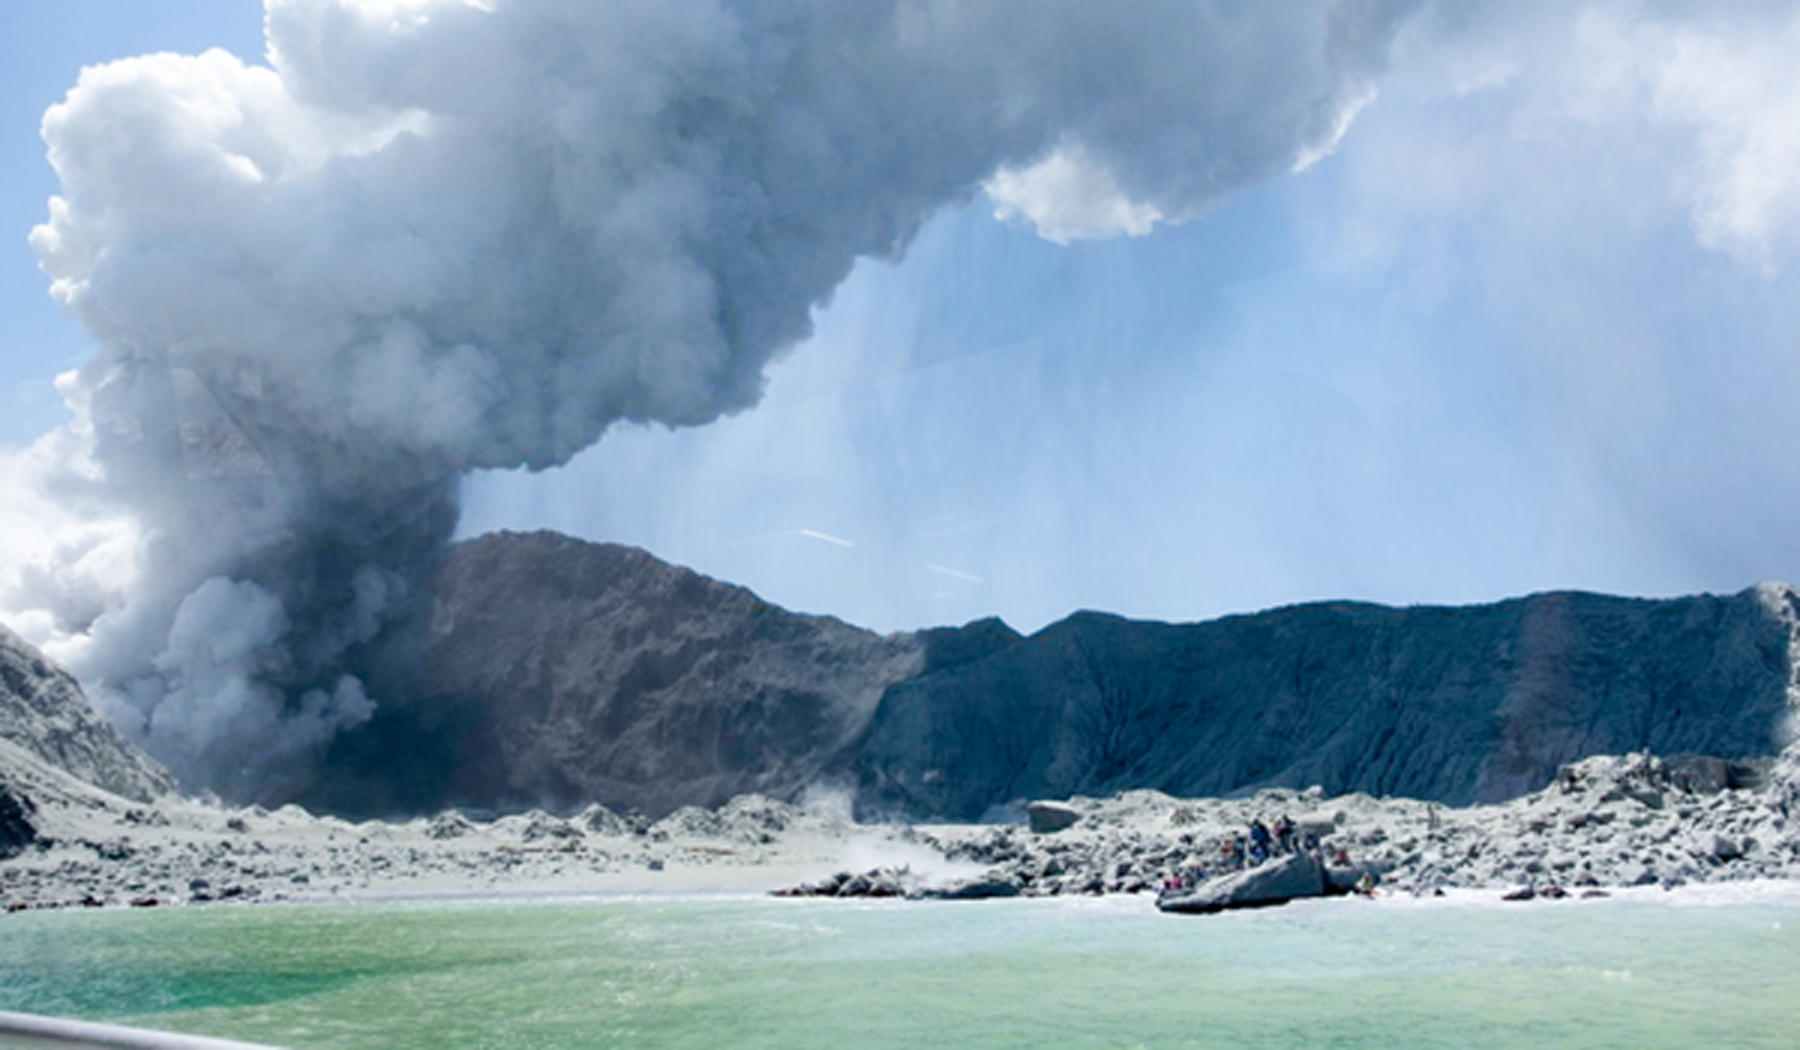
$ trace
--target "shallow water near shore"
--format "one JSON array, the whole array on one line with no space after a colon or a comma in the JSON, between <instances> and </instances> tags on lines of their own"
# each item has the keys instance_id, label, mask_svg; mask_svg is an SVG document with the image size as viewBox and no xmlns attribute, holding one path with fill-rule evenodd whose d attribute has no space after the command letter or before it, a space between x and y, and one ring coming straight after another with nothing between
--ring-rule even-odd
<instances>
[{"instance_id":1,"label":"shallow water near shore","mask_svg":"<svg viewBox=\"0 0 1800 1050\"><path fill-rule=\"evenodd\" d=\"M0 917L0 1009L73 1016L309 1048L417 1047L1258 1046L1791 1046L1800 1015L1792 974L1800 971L1800 893L1712 888L1684 894L1519 904L1479 900L1314 901L1270 910L1201 917L1159 915L1146 897L965 902L846 902L755 897L686 897L505 900L30 913Z\"/></svg>"}]
</instances>

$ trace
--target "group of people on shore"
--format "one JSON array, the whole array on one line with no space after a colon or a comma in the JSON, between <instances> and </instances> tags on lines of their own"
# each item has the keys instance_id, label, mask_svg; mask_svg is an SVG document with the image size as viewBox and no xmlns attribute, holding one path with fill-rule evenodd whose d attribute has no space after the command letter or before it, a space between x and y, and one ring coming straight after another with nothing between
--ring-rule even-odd
<instances>
[{"instance_id":1,"label":"group of people on shore","mask_svg":"<svg viewBox=\"0 0 1800 1050\"><path fill-rule=\"evenodd\" d=\"M1228 833L1219 840L1217 866L1201 864L1187 871L1170 876L1161 888L1164 893L1180 892L1209 879L1256 867L1275 857L1301 851L1317 853L1320 844L1314 831L1300 829L1285 812L1272 825L1259 818L1252 820L1243 833Z\"/></svg>"},{"instance_id":2,"label":"group of people on shore","mask_svg":"<svg viewBox=\"0 0 1800 1050\"><path fill-rule=\"evenodd\" d=\"M1199 864L1168 877L1159 889L1159 896L1186 891L1210 879L1221 877L1259 866L1279 856L1302 852L1311 854L1322 864L1338 868L1350 868L1353 864L1346 848L1338 846L1329 858L1324 855L1320 839L1314 828L1298 826L1284 813L1271 826L1259 818L1251 821L1243 834L1229 833L1219 840L1217 866ZM1365 871L1350 890L1364 896L1374 896L1378 880L1372 872Z\"/></svg>"}]
</instances>

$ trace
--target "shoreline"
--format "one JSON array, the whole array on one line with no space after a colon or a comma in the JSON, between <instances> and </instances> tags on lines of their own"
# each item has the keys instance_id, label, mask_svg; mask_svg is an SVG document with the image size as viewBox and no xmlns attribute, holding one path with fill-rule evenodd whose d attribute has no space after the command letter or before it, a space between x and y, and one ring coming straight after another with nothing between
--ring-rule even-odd
<instances>
[{"instance_id":1,"label":"shoreline","mask_svg":"<svg viewBox=\"0 0 1800 1050\"><path fill-rule=\"evenodd\" d=\"M1153 893L1052 896L1021 895L987 899L976 905L952 898L848 898L794 897L751 886L725 887L666 884L627 887L597 886L579 888L522 886L494 890L356 891L332 895L270 895L233 902L170 902L149 910L223 912L247 907L329 909L556 907L566 905L767 903L800 907L879 907L908 908L937 905L951 907L1070 907L1144 914L1156 912ZM1511 911L1582 909L1597 905L1702 910L1739 907L1800 908L1800 879L1766 878L1724 883L1693 883L1675 887L1649 886L1612 888L1598 897L1507 901L1502 887L1456 888L1437 896L1383 889L1370 897L1351 895L1302 898L1258 911L1320 907L1361 907L1410 911L1473 909ZM76 902L51 902L14 911L10 915L105 911L110 914L139 910L120 903L88 908Z\"/></svg>"}]
</instances>

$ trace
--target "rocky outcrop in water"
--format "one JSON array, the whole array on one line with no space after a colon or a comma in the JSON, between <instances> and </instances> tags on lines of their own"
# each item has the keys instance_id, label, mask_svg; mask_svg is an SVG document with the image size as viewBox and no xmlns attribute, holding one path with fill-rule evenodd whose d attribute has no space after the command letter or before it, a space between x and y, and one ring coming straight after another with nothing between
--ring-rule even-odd
<instances>
[{"instance_id":1,"label":"rocky outcrop in water","mask_svg":"<svg viewBox=\"0 0 1800 1050\"><path fill-rule=\"evenodd\" d=\"M126 798L144 801L173 790L173 781L162 767L124 740L117 730L92 708L72 677L12 632L0 626L0 740L9 741L31 755L82 780Z\"/></svg>"},{"instance_id":2,"label":"rocky outcrop in water","mask_svg":"<svg viewBox=\"0 0 1800 1050\"><path fill-rule=\"evenodd\" d=\"M1190 889L1163 895L1158 901L1159 910L1172 913L1206 914L1229 910L1279 905L1298 899L1324 896L1328 888L1324 867L1318 858L1307 852L1299 852L1280 857L1263 864L1204 882Z\"/></svg>"}]
</instances>

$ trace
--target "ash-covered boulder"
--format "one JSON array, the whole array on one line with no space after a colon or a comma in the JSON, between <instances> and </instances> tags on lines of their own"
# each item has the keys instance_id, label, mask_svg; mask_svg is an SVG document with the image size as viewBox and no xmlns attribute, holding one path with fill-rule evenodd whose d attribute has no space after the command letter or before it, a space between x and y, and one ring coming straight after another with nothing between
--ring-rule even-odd
<instances>
[{"instance_id":1,"label":"ash-covered boulder","mask_svg":"<svg viewBox=\"0 0 1800 1050\"><path fill-rule=\"evenodd\" d=\"M1728 759L1705 755L1682 754L1670 756L1664 760L1672 781L1684 790L1697 793L1713 793L1724 790L1749 790L1762 787L1769 771L1776 761L1775 756L1752 756L1736 759Z\"/></svg>"},{"instance_id":2,"label":"ash-covered boulder","mask_svg":"<svg viewBox=\"0 0 1800 1050\"><path fill-rule=\"evenodd\" d=\"M72 676L5 627L0 627L0 737L52 766L90 784L131 800L148 801L174 790L173 779L158 763L126 741L110 722L93 709Z\"/></svg>"},{"instance_id":3,"label":"ash-covered boulder","mask_svg":"<svg viewBox=\"0 0 1800 1050\"><path fill-rule=\"evenodd\" d=\"M440 841L460 838L475 830L475 825L460 814L453 812L446 812L430 820L426 828L426 836L431 839Z\"/></svg>"},{"instance_id":4,"label":"ash-covered boulder","mask_svg":"<svg viewBox=\"0 0 1800 1050\"><path fill-rule=\"evenodd\" d=\"M1043 800L1031 802L1027 807L1028 825L1031 831L1038 834L1052 834L1070 827L1080 820L1081 814L1077 809L1065 803Z\"/></svg>"},{"instance_id":5,"label":"ash-covered boulder","mask_svg":"<svg viewBox=\"0 0 1800 1050\"><path fill-rule=\"evenodd\" d=\"M1021 896L1022 888L1018 879L997 871L991 871L980 875L918 890L912 895L920 899L943 900L980 900Z\"/></svg>"},{"instance_id":6,"label":"ash-covered boulder","mask_svg":"<svg viewBox=\"0 0 1800 1050\"><path fill-rule=\"evenodd\" d=\"M1328 891L1324 870L1317 858L1305 851L1276 858L1261 865L1215 878L1188 890L1164 895L1156 902L1160 911L1176 913L1199 914L1283 904L1296 899L1322 896Z\"/></svg>"},{"instance_id":7,"label":"ash-covered boulder","mask_svg":"<svg viewBox=\"0 0 1800 1050\"><path fill-rule=\"evenodd\" d=\"M590 803L571 819L571 823L584 828L589 832L606 837L621 837L636 834L639 829L637 825L598 803Z\"/></svg>"},{"instance_id":8,"label":"ash-covered boulder","mask_svg":"<svg viewBox=\"0 0 1800 1050\"><path fill-rule=\"evenodd\" d=\"M877 868L860 874L844 871L814 883L805 883L771 891L772 896L789 897L892 898L905 895L911 878L910 872L902 868Z\"/></svg>"}]
</instances>

